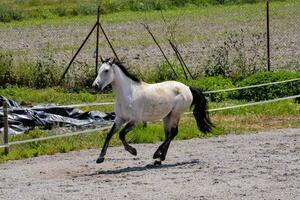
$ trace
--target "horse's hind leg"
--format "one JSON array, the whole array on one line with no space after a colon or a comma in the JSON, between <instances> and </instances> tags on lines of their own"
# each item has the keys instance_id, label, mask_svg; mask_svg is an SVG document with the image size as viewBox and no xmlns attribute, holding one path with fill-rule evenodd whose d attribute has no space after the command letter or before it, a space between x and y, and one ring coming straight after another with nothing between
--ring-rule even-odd
<instances>
[{"instance_id":1,"label":"horse's hind leg","mask_svg":"<svg viewBox=\"0 0 300 200\"><path fill-rule=\"evenodd\" d=\"M96 162L98 163L102 163L104 161L104 157L106 154L107 149L110 141L112 137L118 130L120 128L124 122L124 120L120 118L116 118L115 122L114 122L113 126L110 131L107 135L106 139L105 140L104 144L99 157Z\"/></svg>"},{"instance_id":2,"label":"horse's hind leg","mask_svg":"<svg viewBox=\"0 0 300 200\"><path fill-rule=\"evenodd\" d=\"M166 138L164 142L162 143L154 154L153 158L155 159L160 158L160 161L164 161L166 157L167 152L170 144L173 139L174 139L178 132L178 123L179 119L176 117L171 115L171 113L163 120L164 122L164 127Z\"/></svg>"},{"instance_id":3,"label":"horse's hind leg","mask_svg":"<svg viewBox=\"0 0 300 200\"><path fill-rule=\"evenodd\" d=\"M153 160L154 159L160 158L163 152L163 149L162 149L164 145L168 140L170 136L169 123L170 114L167 116L166 116L163 120L165 135L165 140L158 148L155 152L153 156Z\"/></svg>"},{"instance_id":4,"label":"horse's hind leg","mask_svg":"<svg viewBox=\"0 0 300 200\"><path fill-rule=\"evenodd\" d=\"M132 155L136 156L137 154L137 153L136 149L129 145L126 140L125 137L128 132L132 130L135 124L132 122L128 122L122 130L120 131L119 136L119 137L122 142L124 146L126 151L130 152Z\"/></svg>"},{"instance_id":5,"label":"horse's hind leg","mask_svg":"<svg viewBox=\"0 0 300 200\"><path fill-rule=\"evenodd\" d=\"M176 136L178 133L178 124L175 128L171 128L170 135L170 137L168 143L166 143L162 150L162 153L160 157L160 160L163 161L165 160L167 152L171 142Z\"/></svg>"}]
</instances>

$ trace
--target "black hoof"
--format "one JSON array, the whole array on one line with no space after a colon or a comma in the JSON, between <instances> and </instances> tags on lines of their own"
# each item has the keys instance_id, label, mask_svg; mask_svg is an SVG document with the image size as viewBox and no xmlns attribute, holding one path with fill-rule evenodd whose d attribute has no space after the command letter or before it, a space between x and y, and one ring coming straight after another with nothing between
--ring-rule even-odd
<instances>
[{"instance_id":1,"label":"black hoof","mask_svg":"<svg viewBox=\"0 0 300 200\"><path fill-rule=\"evenodd\" d=\"M156 160L153 164L149 164L145 166L148 168L157 168L162 165L161 161Z\"/></svg>"},{"instance_id":2,"label":"black hoof","mask_svg":"<svg viewBox=\"0 0 300 200\"><path fill-rule=\"evenodd\" d=\"M156 160L155 162L154 160L154 166L160 166L162 164L161 161Z\"/></svg>"},{"instance_id":3,"label":"black hoof","mask_svg":"<svg viewBox=\"0 0 300 200\"><path fill-rule=\"evenodd\" d=\"M133 148L129 151L132 155L137 156L137 150L134 148Z\"/></svg>"},{"instance_id":4,"label":"black hoof","mask_svg":"<svg viewBox=\"0 0 300 200\"><path fill-rule=\"evenodd\" d=\"M159 148L154 154L153 157L153 159L156 159L161 157L162 153Z\"/></svg>"},{"instance_id":5,"label":"black hoof","mask_svg":"<svg viewBox=\"0 0 300 200\"><path fill-rule=\"evenodd\" d=\"M162 154L160 157L160 161L164 161L166 159L166 155Z\"/></svg>"},{"instance_id":6,"label":"black hoof","mask_svg":"<svg viewBox=\"0 0 300 200\"><path fill-rule=\"evenodd\" d=\"M103 162L104 160L105 159L100 157L96 160L96 164L97 162L98 164Z\"/></svg>"},{"instance_id":7,"label":"black hoof","mask_svg":"<svg viewBox=\"0 0 300 200\"><path fill-rule=\"evenodd\" d=\"M125 150L126 150L130 153L135 156L137 155L137 150L134 148L130 146L126 147L125 146Z\"/></svg>"}]
</instances>

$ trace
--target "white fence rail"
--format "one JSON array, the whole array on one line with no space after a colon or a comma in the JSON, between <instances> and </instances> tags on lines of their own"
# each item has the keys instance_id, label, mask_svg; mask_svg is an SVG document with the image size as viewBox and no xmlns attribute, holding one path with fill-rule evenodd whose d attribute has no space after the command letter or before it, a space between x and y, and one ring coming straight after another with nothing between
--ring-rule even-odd
<instances>
[{"instance_id":1,"label":"white fence rail","mask_svg":"<svg viewBox=\"0 0 300 200\"><path fill-rule=\"evenodd\" d=\"M58 135L56 135L45 137L30 139L26 140L18 141L11 142L3 145L0 145L0 148L3 148L8 147L12 145L15 145L28 143L42 141L52 139L67 137L71 136L75 136L77 135L90 133L99 131L103 131L108 129L112 127L110 126L106 126L101 128L96 129L92 129L81 131L74 132Z\"/></svg>"},{"instance_id":2,"label":"white fence rail","mask_svg":"<svg viewBox=\"0 0 300 200\"><path fill-rule=\"evenodd\" d=\"M235 91L245 89L247 89L261 87L272 85L280 84L285 83L291 82L295 82L300 80L300 78L295 78L297 79L292 79L280 81L266 83L254 85L247 86L235 88L219 89L221 90L207 91L203 93L205 94L209 94L221 92Z\"/></svg>"}]
</instances>

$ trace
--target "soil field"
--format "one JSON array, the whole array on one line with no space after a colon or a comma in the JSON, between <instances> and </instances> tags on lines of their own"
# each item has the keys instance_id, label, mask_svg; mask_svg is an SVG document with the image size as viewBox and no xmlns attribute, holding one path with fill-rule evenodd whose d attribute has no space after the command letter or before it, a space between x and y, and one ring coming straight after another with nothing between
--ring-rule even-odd
<instances>
[{"instance_id":1,"label":"soil field","mask_svg":"<svg viewBox=\"0 0 300 200\"><path fill-rule=\"evenodd\" d=\"M206 139L195 139L183 141L176 141L172 143L166 160L162 166L156 167L147 166L153 162L151 158L159 144L138 144L134 145L137 149L138 153L137 157L133 157L121 147L109 148L106 160L101 164L94 163L100 150L96 149L46 156L17 161L10 161L0 165L0 199L7 199L120 199L296 199L300 199L300 129L282 129L256 133L237 135L230 135Z\"/></svg>"},{"instance_id":2,"label":"soil field","mask_svg":"<svg viewBox=\"0 0 300 200\"><path fill-rule=\"evenodd\" d=\"M190 9L171 11L165 13L167 23L172 24L178 23L175 30L175 35L181 52L185 60L190 67L200 67L204 65L207 57L211 51L219 45L223 44L229 33L236 33L244 35L245 48L241 50L251 52L253 48L257 48L260 55L265 58L266 50L265 44L267 39L262 35L266 32L265 23L265 4L254 4L252 5L215 7L217 8ZM32 26L28 25L19 27L9 26L0 29L0 49L10 50L14 52L14 56L20 59L36 60L47 53L47 51L51 51L57 60L67 64L92 27L96 18L91 17L85 20L75 19L65 24L64 20L52 25L38 25ZM161 18L160 12L144 14L138 13L136 17L124 21L122 18L126 18L126 13L119 16L120 19L110 22L110 16L105 17L103 25L112 41L119 55L128 65L136 67L148 67L155 66L165 60L150 37L141 24L143 22L148 22L158 40L169 57L175 60L175 57L166 39L167 27ZM294 3L286 2L274 3L271 7L271 25L270 29L271 33L271 59L273 68L298 69L299 65L300 40L299 9L300 5L298 1ZM95 35L93 35L91 40L79 55L78 61L94 64L93 53L95 49ZM101 37L100 51L101 55L107 57L113 55L103 37ZM253 38L258 44L253 46L252 43ZM254 34L258 34L258 39L252 36ZM263 41L260 43L256 40Z\"/></svg>"}]
</instances>

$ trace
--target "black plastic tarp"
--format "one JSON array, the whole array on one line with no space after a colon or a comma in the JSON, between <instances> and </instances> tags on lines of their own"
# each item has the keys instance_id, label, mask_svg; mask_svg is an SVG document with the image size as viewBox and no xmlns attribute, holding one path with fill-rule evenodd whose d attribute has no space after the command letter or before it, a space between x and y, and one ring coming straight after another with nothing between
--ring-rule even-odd
<instances>
[{"instance_id":1,"label":"black plastic tarp","mask_svg":"<svg viewBox=\"0 0 300 200\"><path fill-rule=\"evenodd\" d=\"M18 134L23 133L27 130L36 127L40 127L46 129L50 129L54 126L61 126L74 127L78 128L83 129L93 126L100 126L106 124L111 121L115 118L115 113L107 113L96 111L84 112L81 110L71 107L65 107L54 105L41 106L37 106L30 108L25 108L21 106L16 102L10 99L0 96L0 132L3 132L3 103L5 100L8 104L8 108L9 134Z\"/></svg>"}]
</instances>

